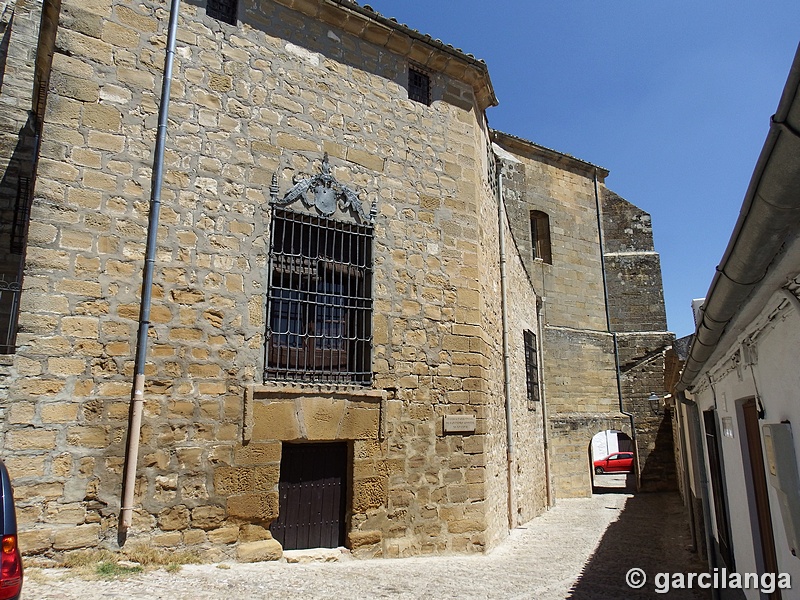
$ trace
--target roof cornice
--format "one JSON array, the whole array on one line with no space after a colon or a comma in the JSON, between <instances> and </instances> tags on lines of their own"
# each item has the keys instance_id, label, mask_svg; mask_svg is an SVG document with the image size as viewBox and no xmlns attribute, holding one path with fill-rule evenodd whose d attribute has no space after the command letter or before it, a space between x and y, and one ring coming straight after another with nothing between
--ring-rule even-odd
<instances>
[{"instance_id":1,"label":"roof cornice","mask_svg":"<svg viewBox=\"0 0 800 600\"><path fill-rule=\"evenodd\" d=\"M599 180L603 181L609 174L608 170L602 167L575 157L543 146L517 136L493 129L491 129L491 139L495 142L529 156L533 155L542 157L555 163L565 165L591 176L596 173Z\"/></svg>"},{"instance_id":2,"label":"roof cornice","mask_svg":"<svg viewBox=\"0 0 800 600\"><path fill-rule=\"evenodd\" d=\"M498 104L485 62L427 35L403 25L351 0L273 0L281 5L344 30L371 43L385 48L390 51L433 71L440 72L471 85L481 110Z\"/></svg>"}]
</instances>

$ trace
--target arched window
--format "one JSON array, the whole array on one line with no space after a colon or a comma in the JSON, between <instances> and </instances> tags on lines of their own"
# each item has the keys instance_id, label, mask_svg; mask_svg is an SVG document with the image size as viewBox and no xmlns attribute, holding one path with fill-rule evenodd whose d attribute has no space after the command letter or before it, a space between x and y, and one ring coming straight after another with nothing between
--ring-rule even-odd
<instances>
[{"instance_id":1,"label":"arched window","mask_svg":"<svg viewBox=\"0 0 800 600\"><path fill-rule=\"evenodd\" d=\"M531 235L533 258L542 260L544 263L552 264L552 259L550 233L549 216L541 211L535 210L530 212Z\"/></svg>"}]
</instances>

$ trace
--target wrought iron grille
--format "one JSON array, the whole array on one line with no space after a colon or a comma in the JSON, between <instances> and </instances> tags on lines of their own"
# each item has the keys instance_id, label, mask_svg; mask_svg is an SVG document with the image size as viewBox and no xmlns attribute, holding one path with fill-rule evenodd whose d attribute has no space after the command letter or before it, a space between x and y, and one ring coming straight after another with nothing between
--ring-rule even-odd
<instances>
[{"instance_id":1,"label":"wrought iron grille","mask_svg":"<svg viewBox=\"0 0 800 600\"><path fill-rule=\"evenodd\" d=\"M9 251L13 254L24 254L26 242L28 224L30 216L30 179L26 177L19 177L17 187L17 192L10 239L10 244Z\"/></svg>"},{"instance_id":2,"label":"wrought iron grille","mask_svg":"<svg viewBox=\"0 0 800 600\"><path fill-rule=\"evenodd\" d=\"M235 25L237 21L237 6L238 0L207 0L207 7L206 11L208 16L232 25Z\"/></svg>"},{"instance_id":3,"label":"wrought iron grille","mask_svg":"<svg viewBox=\"0 0 800 600\"><path fill-rule=\"evenodd\" d=\"M15 344L16 340L19 303L21 291L21 286L18 280L6 280L4 275L0 275L0 354L13 354L16 348Z\"/></svg>"},{"instance_id":4,"label":"wrought iron grille","mask_svg":"<svg viewBox=\"0 0 800 600\"><path fill-rule=\"evenodd\" d=\"M540 396L536 339L536 335L528 330L524 330L524 347L526 367L526 375L527 391L529 406L534 407L532 403L540 400Z\"/></svg>"},{"instance_id":5,"label":"wrought iron grille","mask_svg":"<svg viewBox=\"0 0 800 600\"><path fill-rule=\"evenodd\" d=\"M295 212L274 206L271 227L270 276L267 313L265 380L276 380L370 384L372 379L371 364L372 317L372 249L373 227Z\"/></svg>"},{"instance_id":6,"label":"wrought iron grille","mask_svg":"<svg viewBox=\"0 0 800 600\"><path fill-rule=\"evenodd\" d=\"M430 89L430 79L429 75L410 66L409 70L408 89L409 99L430 106L431 102Z\"/></svg>"}]
</instances>

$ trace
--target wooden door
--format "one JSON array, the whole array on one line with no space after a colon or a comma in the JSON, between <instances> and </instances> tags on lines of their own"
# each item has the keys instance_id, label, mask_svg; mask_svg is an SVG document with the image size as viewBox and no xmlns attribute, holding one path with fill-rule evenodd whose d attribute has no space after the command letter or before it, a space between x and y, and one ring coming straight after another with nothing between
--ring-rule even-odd
<instances>
[{"instance_id":1,"label":"wooden door","mask_svg":"<svg viewBox=\"0 0 800 600\"><path fill-rule=\"evenodd\" d=\"M344 545L345 535L347 468L347 443L284 444L282 450L281 468L279 486L279 516L270 528L274 538L280 542L285 550L325 547L332 548Z\"/></svg>"},{"instance_id":2,"label":"wooden door","mask_svg":"<svg viewBox=\"0 0 800 600\"><path fill-rule=\"evenodd\" d=\"M772 527L772 522L768 491L767 477L762 448L757 406L754 399L750 399L743 404L743 411L751 469L753 489L758 519L759 538L763 563L764 573L779 573ZM780 590L776 590L768 597L774 600L780 600L781 596Z\"/></svg>"}]
</instances>

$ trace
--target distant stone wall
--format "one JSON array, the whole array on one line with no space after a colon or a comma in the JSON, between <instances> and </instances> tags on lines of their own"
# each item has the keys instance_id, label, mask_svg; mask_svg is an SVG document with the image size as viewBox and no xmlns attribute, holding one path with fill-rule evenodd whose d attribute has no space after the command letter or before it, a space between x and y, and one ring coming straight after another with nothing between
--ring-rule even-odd
<instances>
[{"instance_id":1,"label":"distant stone wall","mask_svg":"<svg viewBox=\"0 0 800 600\"><path fill-rule=\"evenodd\" d=\"M664 378L665 369L664 354L674 341L674 335L667 331L666 316L659 256L654 249L651 216L606 188L602 188L602 204L605 249L605 266L607 274L611 328L617 333L621 379L621 391L625 410L632 413L636 421L638 458L641 471L640 484L642 490L675 489L676 481L672 434L668 416L663 409L663 398L666 393ZM654 402L648 400L652 393L659 399Z\"/></svg>"},{"instance_id":2,"label":"distant stone wall","mask_svg":"<svg viewBox=\"0 0 800 600\"><path fill-rule=\"evenodd\" d=\"M651 216L606 188L602 189L605 256L609 298L609 308L612 330L619 332L656 331L666 331L667 327L659 256L654 250Z\"/></svg>"},{"instance_id":3,"label":"distant stone wall","mask_svg":"<svg viewBox=\"0 0 800 600\"><path fill-rule=\"evenodd\" d=\"M586 497L591 495L592 485L589 452L592 436L605 429L597 427L604 423L610 424L609 428L630 432L630 421L620 413L614 359L613 340L610 334L579 331L564 328L546 327L544 367L550 423L553 433L551 456L553 457L554 483L557 497Z\"/></svg>"}]
</instances>

